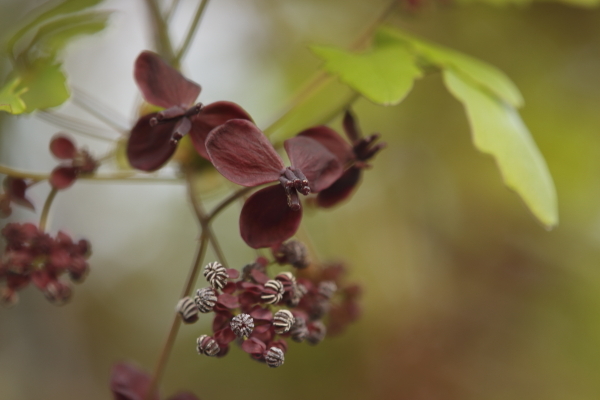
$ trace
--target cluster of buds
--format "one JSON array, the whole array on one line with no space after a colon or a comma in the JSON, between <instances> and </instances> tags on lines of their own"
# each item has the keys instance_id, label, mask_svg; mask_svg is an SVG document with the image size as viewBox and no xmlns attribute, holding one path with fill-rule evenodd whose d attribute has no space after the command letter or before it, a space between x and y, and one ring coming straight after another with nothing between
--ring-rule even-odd
<instances>
[{"instance_id":1,"label":"cluster of buds","mask_svg":"<svg viewBox=\"0 0 600 400\"><path fill-rule=\"evenodd\" d=\"M297 279L293 272L281 272L270 278L267 273L268 260L261 257L254 262L243 267L241 275L236 269L227 269L217 262L209 263L204 269L204 275L210 286L198 289L193 299L189 297L180 300L176 308L185 323L197 322L200 313L214 313L211 335L204 334L198 337L196 343L197 352L202 355L221 357L228 353L230 343L235 341L255 360L266 363L270 367L282 366L288 348L287 339L314 345L322 341L327 333L327 326L331 325L334 333L339 333L343 327L358 318L358 308L357 304L358 290L343 286L341 266L326 267L313 274ZM274 250L278 263L300 265L306 269L300 272L308 271L305 246L298 242L289 242ZM296 253L289 252L289 259L284 256L286 249L298 249Z\"/></svg>"},{"instance_id":2,"label":"cluster of buds","mask_svg":"<svg viewBox=\"0 0 600 400\"><path fill-rule=\"evenodd\" d=\"M58 305L63 304L70 299L72 292L68 281L59 278L66 273L72 282L80 283L84 280L89 270L88 260L90 253L90 243L85 240L73 241L70 236L60 230L54 238L31 223L22 224L10 223L2 229L1 234L6 243L6 247L0 262L0 281L3 285L0 289L1 301L8 306L16 303L18 299L17 291L28 285L30 281L41 290L49 301Z\"/></svg>"}]
</instances>

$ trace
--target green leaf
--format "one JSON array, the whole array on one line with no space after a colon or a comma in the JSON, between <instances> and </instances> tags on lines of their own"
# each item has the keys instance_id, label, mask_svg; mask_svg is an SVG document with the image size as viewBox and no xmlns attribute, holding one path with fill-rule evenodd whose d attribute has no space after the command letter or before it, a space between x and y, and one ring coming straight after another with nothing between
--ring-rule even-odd
<instances>
[{"instance_id":1,"label":"green leaf","mask_svg":"<svg viewBox=\"0 0 600 400\"><path fill-rule=\"evenodd\" d=\"M367 98L375 103L385 105L394 105L402 101L411 89L415 79L423 76L420 70L415 64L414 56L403 46L388 43L374 47L371 51L360 54L350 52L336 48L323 46L312 46L311 50L319 57L325 61L324 67L328 72L338 75L340 80Z\"/></svg>"},{"instance_id":2,"label":"green leaf","mask_svg":"<svg viewBox=\"0 0 600 400\"><path fill-rule=\"evenodd\" d=\"M514 107L522 107L523 99L518 89L514 84L502 71L486 63L461 53L414 37L394 28L388 27L380 27L376 34L376 42L380 45L388 43L402 44L409 49L425 63L443 69L451 67L459 71L481 86L485 88Z\"/></svg>"},{"instance_id":3,"label":"green leaf","mask_svg":"<svg viewBox=\"0 0 600 400\"><path fill-rule=\"evenodd\" d=\"M548 228L555 226L558 222L557 196L554 184L544 159L529 132L514 107L482 90L460 71L448 68L443 71L444 82L449 90L466 108L467 116L471 126L474 144L480 151L490 154L495 158L506 185L516 191L536 217Z\"/></svg>"},{"instance_id":4,"label":"green leaf","mask_svg":"<svg viewBox=\"0 0 600 400\"><path fill-rule=\"evenodd\" d=\"M37 109L44 109L57 106L63 103L69 98L70 94L66 84L66 78L61 69L61 65L52 61L51 59L40 59L28 68L16 71L21 81L19 87L28 90L21 96L26 106L25 112L29 113Z\"/></svg>"},{"instance_id":5,"label":"green leaf","mask_svg":"<svg viewBox=\"0 0 600 400\"><path fill-rule=\"evenodd\" d=\"M55 17L80 11L98 4L104 0L64 0L55 6L40 14L31 21L16 32L7 42L7 48L11 54L15 44L30 30L36 26ZM53 1L49 1L45 4L50 5Z\"/></svg>"},{"instance_id":6,"label":"green leaf","mask_svg":"<svg viewBox=\"0 0 600 400\"><path fill-rule=\"evenodd\" d=\"M93 34L102 30L106 27L110 12L90 12L81 14L72 15L56 19L41 26L25 51L27 51L35 46L45 53L54 55L65 47L67 43L77 36L87 34Z\"/></svg>"},{"instance_id":7,"label":"green leaf","mask_svg":"<svg viewBox=\"0 0 600 400\"><path fill-rule=\"evenodd\" d=\"M4 87L0 89L0 111L5 111L12 114L19 114L24 112L26 107L23 101L20 96L27 90L25 89L16 90L19 85L20 81L17 77L7 83Z\"/></svg>"}]
</instances>

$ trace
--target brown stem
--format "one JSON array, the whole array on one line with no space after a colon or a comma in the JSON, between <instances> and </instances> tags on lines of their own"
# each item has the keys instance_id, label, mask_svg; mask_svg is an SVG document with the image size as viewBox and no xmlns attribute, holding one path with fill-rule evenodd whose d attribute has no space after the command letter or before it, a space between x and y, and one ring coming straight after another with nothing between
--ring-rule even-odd
<instances>
[{"instance_id":1,"label":"brown stem","mask_svg":"<svg viewBox=\"0 0 600 400\"><path fill-rule=\"evenodd\" d=\"M192 23L188 31L184 41L181 47L177 53L175 57L176 62L179 64L181 60L184 56L188 49L194 36L206 7L208 3L208 0L202 0L198 7Z\"/></svg>"},{"instance_id":2,"label":"brown stem","mask_svg":"<svg viewBox=\"0 0 600 400\"><path fill-rule=\"evenodd\" d=\"M168 27L156 0L145 0L146 3L150 12L153 29L155 38L154 38L158 53L170 64L177 69L178 65L176 62L175 54L173 49L168 31Z\"/></svg>"},{"instance_id":3,"label":"brown stem","mask_svg":"<svg viewBox=\"0 0 600 400\"><path fill-rule=\"evenodd\" d=\"M44 206L41 215L39 225L39 230L41 231L45 231L49 214L50 209L58 191L56 188L52 188L44 204Z\"/></svg>"}]
</instances>

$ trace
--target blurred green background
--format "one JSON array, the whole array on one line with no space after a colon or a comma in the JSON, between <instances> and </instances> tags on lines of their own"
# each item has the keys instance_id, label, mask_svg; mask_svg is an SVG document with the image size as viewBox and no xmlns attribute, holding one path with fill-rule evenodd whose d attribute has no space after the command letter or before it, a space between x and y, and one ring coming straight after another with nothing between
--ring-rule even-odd
<instances>
[{"instance_id":1,"label":"blurred green background","mask_svg":"<svg viewBox=\"0 0 600 400\"><path fill-rule=\"evenodd\" d=\"M546 160L558 190L560 226L549 233L537 223L516 194L506 188L492 159L474 150L462 106L447 93L438 74L419 80L405 101L395 107L380 107L360 98L353 106L365 133L380 132L389 147L378 156L352 200L331 211L307 210L304 224L324 260L345 260L351 268L350 278L365 287L362 318L343 335L314 346L291 344L284 367L272 371L235 348L222 360L197 356L194 338L210 329L209 317L181 330L161 389L166 396L180 389L192 390L203 399L266 398L447 400L482 399L596 399L600 398L600 107L600 11L550 3L500 7L428 2L415 11L403 6L389 20L392 25L491 63L506 72L523 92L526 104L521 113ZM19 306L0 310L0 398L8 400L107 399L110 368L118 360L133 360L150 371L167 332L173 309L193 255L197 230L182 184L139 185L81 182L57 197L50 228L90 239L94 248L89 279L75 288L73 302L61 308L50 305L36 289L23 290ZM233 100L248 109L262 128L275 118L282 105L321 64L305 47L313 42L347 47L388 3L380 0L221 0L211 2L184 66L187 75L204 86L200 101ZM151 47L143 2L108 1L100 7L115 11L108 29L95 37L81 39L70 47L64 64L71 83L87 90L131 120L138 95L130 75L134 59L142 49ZM32 117L1 116L0 163L41 172L56 165L46 151L51 134L59 130ZM231 265L240 268L255 256L240 240L237 229L237 205L217 220L215 227ZM42 2L4 0L0 6L0 37L2 41ZM224 195L227 183L210 173L205 196L208 208ZM173 24L173 35L180 38L196 2L184 0ZM37 221L37 216L26 211L16 212L10 221ZM40 209L48 189L40 187L30 194ZM77 137L99 155L108 145Z\"/></svg>"}]
</instances>

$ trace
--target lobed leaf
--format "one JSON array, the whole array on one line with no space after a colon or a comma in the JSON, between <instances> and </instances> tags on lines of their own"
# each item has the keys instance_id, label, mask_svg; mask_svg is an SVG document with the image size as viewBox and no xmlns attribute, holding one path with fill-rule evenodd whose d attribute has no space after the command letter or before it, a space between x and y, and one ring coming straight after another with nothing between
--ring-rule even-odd
<instances>
[{"instance_id":1,"label":"lobed leaf","mask_svg":"<svg viewBox=\"0 0 600 400\"><path fill-rule=\"evenodd\" d=\"M556 190L548 168L530 133L514 107L501 99L497 98L482 90L460 71L448 68L443 71L444 82L448 89L465 107L471 128L475 146L482 152L490 154L495 158L506 185L516 191L536 217L549 229L558 224L558 214Z\"/></svg>"},{"instance_id":2,"label":"lobed leaf","mask_svg":"<svg viewBox=\"0 0 600 400\"><path fill-rule=\"evenodd\" d=\"M426 63L437 67L441 69L452 68L459 71L506 102L515 107L521 107L523 103L522 95L516 86L502 71L491 65L456 51L422 40L390 27L382 27L377 30L375 41L378 46L382 46L386 44L403 44Z\"/></svg>"},{"instance_id":3,"label":"lobed leaf","mask_svg":"<svg viewBox=\"0 0 600 400\"><path fill-rule=\"evenodd\" d=\"M38 109L44 109L57 106L61 104L69 98L70 94L66 84L66 78L63 72L60 64L55 63L50 59L41 59L27 69L17 70L17 73L21 82L19 86L20 90L26 90L21 96L26 108L24 112L28 113Z\"/></svg>"},{"instance_id":4,"label":"lobed leaf","mask_svg":"<svg viewBox=\"0 0 600 400\"><path fill-rule=\"evenodd\" d=\"M375 103L385 105L394 105L402 101L412 88L414 80L422 76L421 70L416 66L414 56L404 46L389 42L376 44L374 48L367 52L359 54L332 47L322 46L312 46L311 50L319 57L325 61L324 69L339 76L340 80L367 98Z\"/></svg>"}]
</instances>

